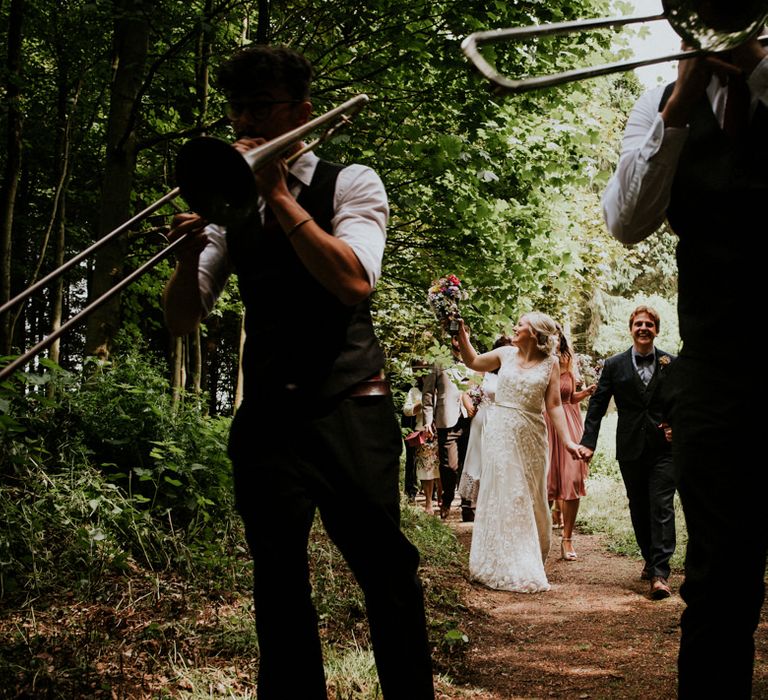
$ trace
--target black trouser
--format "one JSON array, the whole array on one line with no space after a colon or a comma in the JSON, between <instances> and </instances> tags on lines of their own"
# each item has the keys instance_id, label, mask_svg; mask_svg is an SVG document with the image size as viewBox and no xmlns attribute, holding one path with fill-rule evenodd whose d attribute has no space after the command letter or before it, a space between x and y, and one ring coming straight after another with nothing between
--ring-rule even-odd
<instances>
[{"instance_id":1,"label":"black trouser","mask_svg":"<svg viewBox=\"0 0 768 700\"><path fill-rule=\"evenodd\" d=\"M758 426L754 406L759 390L757 384L745 383L737 370L718 371L709 361L697 362L681 357L675 363L675 383L678 387L672 419L674 455L680 475L679 491L685 515L689 537L681 595L687 606L681 618L681 641L679 661L679 698L725 697L739 699L750 699L754 656L754 636L763 602L768 530L764 500L768 483L759 436L765 425Z\"/></svg>"},{"instance_id":2,"label":"black trouser","mask_svg":"<svg viewBox=\"0 0 768 700\"><path fill-rule=\"evenodd\" d=\"M415 497L418 492L419 487L418 482L415 461L415 448L405 444L405 450L404 473L404 493L411 498Z\"/></svg>"},{"instance_id":3,"label":"black trouser","mask_svg":"<svg viewBox=\"0 0 768 700\"><path fill-rule=\"evenodd\" d=\"M421 585L417 575L419 554L399 529L399 458L402 442L390 397L347 398L320 416L302 417L301 408L284 399L284 405L272 406L274 420L268 425L258 422L245 403L234 420L229 447L234 469L236 504L245 524L246 534L254 561L254 597L260 657L258 685L259 700L292 697L310 700L327 698L316 613L312 604L307 553L309 533L317 507L327 532L343 554L363 590L381 688L385 698L434 698Z\"/></svg>"},{"instance_id":4,"label":"black trouser","mask_svg":"<svg viewBox=\"0 0 768 700\"><path fill-rule=\"evenodd\" d=\"M675 477L671 451L661 451L647 449L638 460L621 460L619 464L628 499L631 519L636 539L651 576L662 576L666 578L670 575L669 561L675 550L675 532L674 509Z\"/></svg>"},{"instance_id":5,"label":"black trouser","mask_svg":"<svg viewBox=\"0 0 768 700\"><path fill-rule=\"evenodd\" d=\"M437 428L439 463L439 468L442 490L442 508L449 508L453 501L457 485L461 475L464 455L466 451L466 442L464 438L465 426L467 421L464 417L460 417L457 423L452 428Z\"/></svg>"}]
</instances>

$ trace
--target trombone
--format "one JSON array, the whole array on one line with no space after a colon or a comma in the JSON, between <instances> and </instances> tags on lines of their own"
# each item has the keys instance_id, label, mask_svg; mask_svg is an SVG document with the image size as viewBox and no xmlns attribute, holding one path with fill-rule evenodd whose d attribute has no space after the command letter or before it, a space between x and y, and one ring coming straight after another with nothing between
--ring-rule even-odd
<instances>
[{"instance_id":1,"label":"trombone","mask_svg":"<svg viewBox=\"0 0 768 700\"><path fill-rule=\"evenodd\" d=\"M198 137L186 142L179 151L176 162L176 177L178 186L4 304L0 308L0 315L24 301L129 229L180 195L194 211L210 222L226 226L241 222L256 210L258 196L253 172L280 158L308 135L325 127L319 136L285 160L290 165L299 157L329 139L369 102L368 95L360 94L311 121L242 154L225 141L211 137ZM185 241L183 236L167 246L28 350L0 370L0 381L4 380L118 293L172 254Z\"/></svg>"},{"instance_id":2,"label":"trombone","mask_svg":"<svg viewBox=\"0 0 768 700\"><path fill-rule=\"evenodd\" d=\"M461 44L462 51L477 71L490 81L494 94L519 93L674 60L685 60L714 52L725 51L736 47L758 34L768 17L768 3L764 0L712 0L705 2L698 0L662 0L663 12L655 15L603 18L476 32L466 37ZM481 54L478 47L484 44L519 41L536 37L557 35L666 20L691 50L643 59L633 59L546 75L514 79L501 75ZM768 45L768 37L762 37L760 42Z\"/></svg>"}]
</instances>

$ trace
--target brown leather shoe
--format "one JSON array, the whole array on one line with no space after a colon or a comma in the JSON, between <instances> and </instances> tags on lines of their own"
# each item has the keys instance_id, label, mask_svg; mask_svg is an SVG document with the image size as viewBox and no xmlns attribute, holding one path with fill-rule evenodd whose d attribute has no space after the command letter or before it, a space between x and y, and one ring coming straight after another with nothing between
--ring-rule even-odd
<instances>
[{"instance_id":1,"label":"brown leather shoe","mask_svg":"<svg viewBox=\"0 0 768 700\"><path fill-rule=\"evenodd\" d=\"M667 581L664 577L658 576L651 577L650 590L650 595L653 600L660 600L670 597L672 593Z\"/></svg>"}]
</instances>

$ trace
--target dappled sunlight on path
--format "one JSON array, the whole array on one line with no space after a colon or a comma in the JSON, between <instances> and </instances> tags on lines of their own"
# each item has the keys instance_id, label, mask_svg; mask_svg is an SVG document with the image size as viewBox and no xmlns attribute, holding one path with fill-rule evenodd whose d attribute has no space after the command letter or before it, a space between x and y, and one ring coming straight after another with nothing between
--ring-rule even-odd
<instances>
[{"instance_id":1,"label":"dappled sunlight on path","mask_svg":"<svg viewBox=\"0 0 768 700\"><path fill-rule=\"evenodd\" d=\"M540 594L519 594L492 590L477 584L469 584L466 598L467 612L462 618L462 629L469 638L467 656L451 670L457 689L438 695L445 700L456 698L476 698L480 700L508 700L512 698L635 698L676 697L676 659L679 640L679 619L684 605L678 593L682 578L679 571L669 579L675 595L666 600L652 601L648 596L648 583L640 580L641 561L608 553L601 536L575 534L574 542L579 558L571 563L559 559L560 535L553 533L552 550L545 569L553 589ZM755 674L755 697L768 697L768 634L764 618L757 636L758 657ZM452 520L448 522L468 551L472 525Z\"/></svg>"}]
</instances>

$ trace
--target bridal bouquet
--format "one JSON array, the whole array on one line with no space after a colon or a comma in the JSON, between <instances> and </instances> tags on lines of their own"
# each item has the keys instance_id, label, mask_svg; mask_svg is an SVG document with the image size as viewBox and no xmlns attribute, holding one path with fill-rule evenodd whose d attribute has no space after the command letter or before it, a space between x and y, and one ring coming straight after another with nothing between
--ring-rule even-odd
<instances>
[{"instance_id":1,"label":"bridal bouquet","mask_svg":"<svg viewBox=\"0 0 768 700\"><path fill-rule=\"evenodd\" d=\"M477 409L485 396L485 393L482 387L477 385L473 385L466 391L476 410Z\"/></svg>"},{"instance_id":2,"label":"bridal bouquet","mask_svg":"<svg viewBox=\"0 0 768 700\"><path fill-rule=\"evenodd\" d=\"M461 282L455 275L451 274L437 280L428 290L428 301L440 324L452 334L458 332L458 321L461 317L458 305L459 301L467 298L466 292L461 289Z\"/></svg>"}]
</instances>

